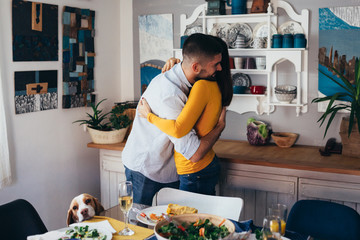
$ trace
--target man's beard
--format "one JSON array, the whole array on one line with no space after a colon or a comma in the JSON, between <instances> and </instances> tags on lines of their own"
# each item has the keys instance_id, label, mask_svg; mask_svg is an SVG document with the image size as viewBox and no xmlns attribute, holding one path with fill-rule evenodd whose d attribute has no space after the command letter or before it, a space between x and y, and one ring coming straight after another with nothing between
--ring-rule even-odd
<instances>
[{"instance_id":1,"label":"man's beard","mask_svg":"<svg viewBox=\"0 0 360 240\"><path fill-rule=\"evenodd\" d=\"M199 80L203 80L201 79L211 81L216 81L216 74L215 74L211 76L204 78L206 77L199 77L199 76L195 78L195 82Z\"/></svg>"}]
</instances>

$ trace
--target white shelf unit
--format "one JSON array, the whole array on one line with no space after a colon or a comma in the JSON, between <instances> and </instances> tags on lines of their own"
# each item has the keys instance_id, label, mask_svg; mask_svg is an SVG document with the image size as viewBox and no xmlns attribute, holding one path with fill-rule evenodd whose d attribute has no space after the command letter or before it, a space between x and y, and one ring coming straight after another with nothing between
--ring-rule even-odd
<instances>
[{"instance_id":1,"label":"white shelf unit","mask_svg":"<svg viewBox=\"0 0 360 240\"><path fill-rule=\"evenodd\" d=\"M242 113L254 111L260 115L264 113L269 114L273 112L276 107L294 107L297 116L308 111L308 50L304 48L271 48L271 35L270 30L267 41L267 48L259 49L246 48L234 49L229 49L230 56L237 57L249 57L266 56L266 70L246 69L232 69L230 73L234 74L239 72L250 75L265 75L267 80L265 84L267 88L266 95L235 94L231 103L228 109L242 114ZM290 20L295 21L302 26L306 39L308 39L309 21L309 10L303 9L300 14L297 14L289 3L281 0L272 0L269 5L268 9L268 13L260 14L224 15L214 16L206 16L207 4L199 5L188 19L184 13L180 17L180 35L183 36L187 26L192 24L199 19L202 22L203 32L209 34L212 28L214 23L258 23L267 22L269 30L272 23L278 28L278 8L284 9ZM278 81L279 70L277 65L285 61L289 61L294 65L296 74L297 97L292 102L287 104L281 103L276 99L274 89ZM181 49L174 49L174 56L181 59Z\"/></svg>"}]
</instances>

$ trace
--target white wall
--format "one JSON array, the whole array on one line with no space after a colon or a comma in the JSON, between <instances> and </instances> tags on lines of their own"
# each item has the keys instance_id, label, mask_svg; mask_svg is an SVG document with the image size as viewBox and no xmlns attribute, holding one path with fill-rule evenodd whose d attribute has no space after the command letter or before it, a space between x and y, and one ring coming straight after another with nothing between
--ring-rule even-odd
<instances>
[{"instance_id":1,"label":"white wall","mask_svg":"<svg viewBox=\"0 0 360 240\"><path fill-rule=\"evenodd\" d=\"M336 137L340 142L339 129L340 122L343 115L339 114L334 120L325 139L323 137L325 127L319 128L317 121L321 114L317 112L317 108L316 104L311 104L311 100L317 97L318 81L318 75L317 71L318 61L318 9L323 7L359 5L359 0L346 0L342 1L332 0L323 1L305 0L288 0L298 13L305 8L310 9L310 28L309 33L310 37L309 41L309 92L308 96L309 108L309 112L296 118L295 108L278 107L273 114L259 116L254 113L239 114L228 111L227 116L227 125L221 137L225 139L246 140L246 122L249 117L253 117L259 120L267 121L271 124L274 131L285 131L296 132L300 134L297 144L306 145L313 145L317 146L325 144L327 139L331 137ZM140 93L139 52L139 38L138 23L137 19L139 15L173 13L174 21L174 36L175 46L179 46L179 24L180 14L185 14L189 17L192 13L195 7L206 2L203 0L172 0L168 1L162 0L134 0L134 56L135 96L139 97ZM285 64L282 68L285 69L294 67Z\"/></svg>"},{"instance_id":2,"label":"white wall","mask_svg":"<svg viewBox=\"0 0 360 240\"><path fill-rule=\"evenodd\" d=\"M121 97L120 64L120 0L42 0L41 2L59 5L59 62L12 62L11 0L0 0L0 6L0 50L2 73L6 107L13 184L0 191L0 205L21 197L30 201L38 211L48 229L55 229L65 226L67 209L73 197L84 192L100 197L99 167L99 150L87 148L86 144L91 141L87 133L80 127L72 122L85 117L85 112L91 112L91 108L62 109L62 53L62 27L61 22L63 5L95 10L96 18L95 57L95 87L98 99L107 98L105 105L108 111L114 102L122 100L130 100ZM51 69L58 70L59 109L39 112L15 115L14 98L14 71L33 70L44 70ZM131 13L131 6L127 10Z\"/></svg>"}]
</instances>

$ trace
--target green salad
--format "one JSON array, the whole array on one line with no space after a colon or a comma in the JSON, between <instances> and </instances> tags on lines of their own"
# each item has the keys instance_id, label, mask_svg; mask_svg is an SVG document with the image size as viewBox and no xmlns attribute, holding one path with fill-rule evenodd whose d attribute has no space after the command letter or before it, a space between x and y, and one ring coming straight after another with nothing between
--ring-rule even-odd
<instances>
[{"instance_id":1,"label":"green salad","mask_svg":"<svg viewBox=\"0 0 360 240\"><path fill-rule=\"evenodd\" d=\"M81 227L75 226L74 229L70 229L65 232L65 234L69 236L69 239L89 239L106 240L106 235L103 235L99 233L97 229L93 229L89 230L89 226L87 225L83 227ZM62 240L65 238L61 238L58 240ZM65 239L67 239L66 237Z\"/></svg>"},{"instance_id":2,"label":"green salad","mask_svg":"<svg viewBox=\"0 0 360 240\"><path fill-rule=\"evenodd\" d=\"M189 240L213 240L223 238L229 235L229 231L227 227L221 223L219 227L210 222L209 218L204 220L199 219L197 222L193 222L189 224L183 222L180 226L176 226L172 223L165 225L158 229L159 234L163 237L173 240L180 240L184 239Z\"/></svg>"}]
</instances>

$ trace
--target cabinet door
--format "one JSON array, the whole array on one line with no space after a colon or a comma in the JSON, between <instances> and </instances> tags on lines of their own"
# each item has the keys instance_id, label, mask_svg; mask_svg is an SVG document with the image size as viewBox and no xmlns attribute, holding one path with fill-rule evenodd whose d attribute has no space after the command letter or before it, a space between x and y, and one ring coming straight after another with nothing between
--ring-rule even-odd
<instances>
[{"instance_id":1,"label":"cabinet door","mask_svg":"<svg viewBox=\"0 0 360 240\"><path fill-rule=\"evenodd\" d=\"M239 220L253 219L255 225L261 226L263 219L267 213L267 210L270 205L276 203L286 204L289 210L297 199L297 177L279 175L247 171L235 170L225 170L220 187L221 195L240 197L244 199L244 207Z\"/></svg>"},{"instance_id":2,"label":"cabinet door","mask_svg":"<svg viewBox=\"0 0 360 240\"><path fill-rule=\"evenodd\" d=\"M100 170L101 192L101 202L105 209L111 208L112 207L118 205L118 183L126 180L125 173L125 169L122 163L121 158L122 152L120 151L105 150L101 149L100 152Z\"/></svg>"},{"instance_id":3,"label":"cabinet door","mask_svg":"<svg viewBox=\"0 0 360 240\"><path fill-rule=\"evenodd\" d=\"M299 199L317 199L326 200L339 203L351 207L356 210L360 213L360 184L355 183L339 182L323 180L310 179L304 178L299 178Z\"/></svg>"}]
</instances>

